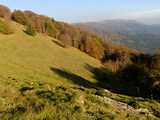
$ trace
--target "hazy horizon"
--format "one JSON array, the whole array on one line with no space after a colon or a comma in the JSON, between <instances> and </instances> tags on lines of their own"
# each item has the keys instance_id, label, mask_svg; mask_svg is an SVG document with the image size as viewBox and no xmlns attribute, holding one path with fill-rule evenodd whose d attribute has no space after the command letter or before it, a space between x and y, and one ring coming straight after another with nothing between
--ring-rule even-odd
<instances>
[{"instance_id":1,"label":"hazy horizon","mask_svg":"<svg viewBox=\"0 0 160 120\"><path fill-rule=\"evenodd\" d=\"M154 23L154 20L149 20L153 17L157 17L155 21L159 21L160 17L158 17L158 15L160 16L160 8L159 10L160 1L154 0L140 0L142 1L136 0L133 1L129 0L122 0L124 1L116 0L103 0L99 1L95 0L83 0L79 1L71 0L49 1L51 0L39 1L39 2L32 0L23 1L19 0L0 0L0 4L7 6L13 10L17 9L24 10L31 10L37 13L47 15L56 19L56 20L63 21L71 23L96 21L101 21L111 19L137 19L142 21L143 23L144 19L144 18L149 19L148 23Z\"/></svg>"}]
</instances>

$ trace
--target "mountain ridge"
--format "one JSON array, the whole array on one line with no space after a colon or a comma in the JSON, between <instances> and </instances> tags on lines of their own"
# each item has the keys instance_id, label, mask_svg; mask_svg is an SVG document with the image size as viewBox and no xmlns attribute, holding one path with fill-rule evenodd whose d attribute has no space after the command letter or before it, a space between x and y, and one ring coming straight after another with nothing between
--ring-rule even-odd
<instances>
[{"instance_id":1,"label":"mountain ridge","mask_svg":"<svg viewBox=\"0 0 160 120\"><path fill-rule=\"evenodd\" d=\"M120 41L114 41L114 38L113 41L114 43L123 44L123 45L127 45L132 48L140 50L147 53L154 53L155 49L159 49L159 47L158 45L160 41L160 37L159 34L160 30L160 26L158 25L149 25L143 24L139 22L132 20L106 20L108 21L104 21L100 22L76 24L78 26L83 29L85 29L96 33L105 39L103 36L104 36L111 33L120 35L125 37L123 38L119 37ZM151 46L150 44L151 40L153 45Z\"/></svg>"}]
</instances>

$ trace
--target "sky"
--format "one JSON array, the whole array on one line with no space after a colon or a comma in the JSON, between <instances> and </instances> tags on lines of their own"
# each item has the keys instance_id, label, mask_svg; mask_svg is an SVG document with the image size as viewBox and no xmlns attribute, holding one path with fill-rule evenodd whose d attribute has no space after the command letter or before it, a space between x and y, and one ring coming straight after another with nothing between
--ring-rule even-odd
<instances>
[{"instance_id":1,"label":"sky","mask_svg":"<svg viewBox=\"0 0 160 120\"><path fill-rule=\"evenodd\" d=\"M160 0L0 0L0 4L6 5L7 6L12 10L18 9L25 10L31 10L38 13L50 16L57 20L61 21L70 22L70 23L75 22L79 22L98 21L110 19L118 19L130 17L136 17L146 15L150 15L158 13L160 13Z\"/></svg>"}]
</instances>

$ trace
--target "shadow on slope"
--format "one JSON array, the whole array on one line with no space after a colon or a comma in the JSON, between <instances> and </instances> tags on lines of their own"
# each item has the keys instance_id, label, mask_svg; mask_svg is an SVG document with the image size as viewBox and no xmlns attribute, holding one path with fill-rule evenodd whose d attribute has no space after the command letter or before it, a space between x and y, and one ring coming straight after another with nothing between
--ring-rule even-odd
<instances>
[{"instance_id":1,"label":"shadow on slope","mask_svg":"<svg viewBox=\"0 0 160 120\"><path fill-rule=\"evenodd\" d=\"M66 47L65 44L64 44L60 41L52 40L52 42L61 47L64 48Z\"/></svg>"},{"instance_id":2,"label":"shadow on slope","mask_svg":"<svg viewBox=\"0 0 160 120\"><path fill-rule=\"evenodd\" d=\"M100 68L96 68L90 65L86 64L86 69L88 70L92 73L93 73L94 80L95 78L97 81L97 87L105 89L107 89L112 92L120 94L122 94L130 96L140 96L139 92L136 87L132 86L134 87L130 87L126 86L125 85L119 78L119 77L118 73L115 73L107 69L102 67Z\"/></svg>"},{"instance_id":3,"label":"shadow on slope","mask_svg":"<svg viewBox=\"0 0 160 120\"><path fill-rule=\"evenodd\" d=\"M112 72L105 68L95 68L87 64L86 67L89 71L93 73L94 76L93 77L97 80L97 84L99 88L103 88L115 93L122 94L135 97L151 98L155 99L159 99L159 91L152 87L154 84L154 82L151 77L150 79L149 71L145 69L145 67L144 66L136 65L128 65L121 70L120 70L116 72Z\"/></svg>"},{"instance_id":4,"label":"shadow on slope","mask_svg":"<svg viewBox=\"0 0 160 120\"><path fill-rule=\"evenodd\" d=\"M49 68L55 73L56 73L62 77L72 81L73 83L84 87L89 88L102 89L100 88L106 89L112 92L116 93L130 96L139 97L150 98L149 93L143 84L140 86L139 84L131 83L131 84L127 81L125 82L121 76L122 73L117 72L117 73L112 72L107 69L102 67L103 68L96 68L86 63L85 68L93 74L93 77L96 81L96 83L93 83L88 80L84 79L84 78L73 73L71 73L67 71L55 68ZM137 76L131 76L134 77L129 79L129 80L132 79L137 78ZM133 81L135 80L130 80ZM130 77L130 74L129 75Z\"/></svg>"},{"instance_id":5,"label":"shadow on slope","mask_svg":"<svg viewBox=\"0 0 160 120\"><path fill-rule=\"evenodd\" d=\"M94 88L97 86L95 84L90 82L82 77L67 71L56 68L51 67L50 70L64 78L65 78L73 82L73 83L78 85L81 86L88 88Z\"/></svg>"},{"instance_id":6,"label":"shadow on slope","mask_svg":"<svg viewBox=\"0 0 160 120\"><path fill-rule=\"evenodd\" d=\"M97 68L92 66L88 64L87 65L86 63L85 68L93 74L93 78L97 80L97 84L96 85L101 88L108 89L110 89L112 91L119 91L119 87L120 83L117 82L119 82L116 76L116 74L115 74L109 70L105 68L101 67L102 68Z\"/></svg>"},{"instance_id":7,"label":"shadow on slope","mask_svg":"<svg viewBox=\"0 0 160 120\"><path fill-rule=\"evenodd\" d=\"M117 79L116 74L115 74L108 70L104 68L95 68L87 64L85 65L86 69L92 73L93 73L93 77L98 81L95 83L93 83L86 79L84 79L84 78L73 73L67 71L63 69L60 69L51 67L50 70L55 73L61 76L62 77L67 79L73 82L74 84L85 87L86 88L92 88L99 89L101 88L110 90L110 91L115 93L128 95L133 96L137 95L135 93L134 95L135 91L136 90L131 90L134 91L134 93L132 93L132 94L128 92L128 88L127 90L123 88L123 87L119 80Z\"/></svg>"}]
</instances>

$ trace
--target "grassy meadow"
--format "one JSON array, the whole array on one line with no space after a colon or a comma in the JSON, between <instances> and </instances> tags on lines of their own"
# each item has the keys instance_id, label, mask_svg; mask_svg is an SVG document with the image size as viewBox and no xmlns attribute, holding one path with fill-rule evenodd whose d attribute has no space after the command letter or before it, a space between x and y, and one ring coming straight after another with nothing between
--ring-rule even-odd
<instances>
[{"instance_id":1,"label":"grassy meadow","mask_svg":"<svg viewBox=\"0 0 160 120\"><path fill-rule=\"evenodd\" d=\"M116 94L103 89L96 89L95 87L96 80L94 77L93 73L86 68L86 64L97 68L102 67L101 63L97 60L78 50L74 48L70 47L65 47L55 39L43 34L37 34L35 37L27 35L24 31L25 27L14 22L12 22L12 27L15 33L8 35L0 34L0 104L0 120L160 120L160 103L155 100L146 99L135 97L131 97L124 95Z\"/></svg>"}]
</instances>

